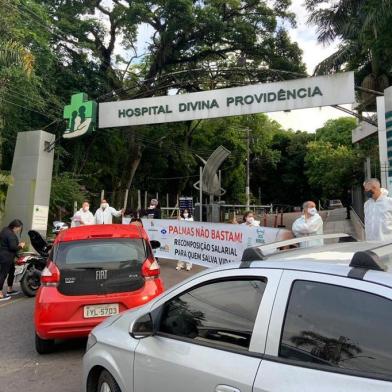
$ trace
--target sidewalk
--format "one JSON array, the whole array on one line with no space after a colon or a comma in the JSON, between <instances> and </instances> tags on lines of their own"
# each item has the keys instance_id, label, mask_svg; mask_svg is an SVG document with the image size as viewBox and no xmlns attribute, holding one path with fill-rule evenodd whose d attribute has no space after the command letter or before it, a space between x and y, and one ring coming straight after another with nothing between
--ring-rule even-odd
<instances>
[{"instance_id":1,"label":"sidewalk","mask_svg":"<svg viewBox=\"0 0 392 392\"><path fill-rule=\"evenodd\" d=\"M328 214L325 220L324 229L324 234L337 233L346 233L351 235L356 238L360 239L358 233L353 223L352 219L346 219L346 209L342 208L344 209L339 209L328 211Z\"/></svg>"}]
</instances>

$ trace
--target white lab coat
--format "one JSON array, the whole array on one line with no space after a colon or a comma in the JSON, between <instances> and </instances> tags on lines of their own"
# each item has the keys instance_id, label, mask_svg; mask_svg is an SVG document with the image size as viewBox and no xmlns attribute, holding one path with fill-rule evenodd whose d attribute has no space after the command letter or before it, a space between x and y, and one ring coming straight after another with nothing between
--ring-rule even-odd
<instances>
[{"instance_id":1,"label":"white lab coat","mask_svg":"<svg viewBox=\"0 0 392 392\"><path fill-rule=\"evenodd\" d=\"M76 212L72 219L71 226L72 227L76 227L81 225L80 221L82 221L84 225L91 225L95 224L95 222L94 215L89 211L83 211L83 209L81 209L77 212Z\"/></svg>"},{"instance_id":2,"label":"white lab coat","mask_svg":"<svg viewBox=\"0 0 392 392\"><path fill-rule=\"evenodd\" d=\"M98 209L95 214L95 223L98 224L112 224L113 220L112 219L113 215L115 217L120 217L122 214L122 212L117 210L112 207L109 206L104 210L101 208Z\"/></svg>"},{"instance_id":3,"label":"white lab coat","mask_svg":"<svg viewBox=\"0 0 392 392\"><path fill-rule=\"evenodd\" d=\"M388 191L382 188L382 193L376 201L372 197L366 201L364 205L365 219L365 232L366 240L373 241L392 241L392 198L388 197Z\"/></svg>"},{"instance_id":4,"label":"white lab coat","mask_svg":"<svg viewBox=\"0 0 392 392\"><path fill-rule=\"evenodd\" d=\"M297 237L302 237L306 236L319 235L323 234L323 221L320 215L316 213L315 215L307 219L306 220L304 215L294 221L292 228L293 234ZM300 247L305 248L307 247L320 246L324 244L323 240L315 240L311 241L300 243Z\"/></svg>"}]
</instances>

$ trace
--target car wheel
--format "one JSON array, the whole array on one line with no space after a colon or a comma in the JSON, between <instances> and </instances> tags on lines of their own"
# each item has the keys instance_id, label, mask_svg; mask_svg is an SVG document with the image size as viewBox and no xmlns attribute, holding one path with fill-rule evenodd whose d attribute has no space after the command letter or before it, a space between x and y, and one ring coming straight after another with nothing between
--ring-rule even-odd
<instances>
[{"instance_id":1,"label":"car wheel","mask_svg":"<svg viewBox=\"0 0 392 392\"><path fill-rule=\"evenodd\" d=\"M55 343L54 340L50 339L50 340L45 339L41 339L36 333L35 338L35 345L36 351L40 354L47 354L53 352Z\"/></svg>"},{"instance_id":2,"label":"car wheel","mask_svg":"<svg viewBox=\"0 0 392 392\"><path fill-rule=\"evenodd\" d=\"M97 392L121 392L120 388L116 382L113 377L108 371L104 370L103 370L100 375L98 382L97 388Z\"/></svg>"}]
</instances>

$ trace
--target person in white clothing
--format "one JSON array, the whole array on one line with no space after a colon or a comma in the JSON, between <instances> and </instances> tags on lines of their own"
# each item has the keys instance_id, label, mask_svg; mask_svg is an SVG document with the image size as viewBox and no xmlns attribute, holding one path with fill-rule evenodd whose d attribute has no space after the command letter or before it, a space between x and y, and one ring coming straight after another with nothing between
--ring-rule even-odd
<instances>
[{"instance_id":1,"label":"person in white clothing","mask_svg":"<svg viewBox=\"0 0 392 392\"><path fill-rule=\"evenodd\" d=\"M292 227L292 231L295 237L302 237L306 236L319 235L323 234L323 221L320 215L318 214L315 203L312 201L308 201L303 204L303 215L299 218L295 220ZM300 247L310 247L323 245L323 240L314 240L300 243Z\"/></svg>"},{"instance_id":2,"label":"person in white clothing","mask_svg":"<svg viewBox=\"0 0 392 392\"><path fill-rule=\"evenodd\" d=\"M367 241L392 241L392 198L388 197L388 191L382 188L378 179L372 178L365 181L363 185L366 194L369 199L364 203L365 223L365 236Z\"/></svg>"},{"instance_id":3,"label":"person in white clothing","mask_svg":"<svg viewBox=\"0 0 392 392\"><path fill-rule=\"evenodd\" d=\"M179 219L182 221L191 221L193 222L194 220L191 214L188 209L184 209L182 213L180 214ZM177 263L176 270L179 271L185 268L187 270L185 271L190 271L192 268L192 264L191 262L187 262L185 263L182 261L178 261Z\"/></svg>"},{"instance_id":4,"label":"person in white clothing","mask_svg":"<svg viewBox=\"0 0 392 392\"><path fill-rule=\"evenodd\" d=\"M255 220L254 215L255 214L251 211L249 211L245 213L243 217L243 224L250 227L256 227L260 226L260 221Z\"/></svg>"},{"instance_id":5,"label":"person in white clothing","mask_svg":"<svg viewBox=\"0 0 392 392\"><path fill-rule=\"evenodd\" d=\"M75 214L72 219L71 226L71 227L75 227L83 225L91 225L95 224L95 222L94 215L91 213L89 204L86 200L83 204L81 209L77 212Z\"/></svg>"},{"instance_id":6,"label":"person in white clothing","mask_svg":"<svg viewBox=\"0 0 392 392\"><path fill-rule=\"evenodd\" d=\"M95 223L98 224L112 224L113 219L112 221L113 216L115 217L119 217L123 215L123 210L118 211L112 207L111 208L106 200L102 200L101 203L100 208L96 211L95 216Z\"/></svg>"}]
</instances>

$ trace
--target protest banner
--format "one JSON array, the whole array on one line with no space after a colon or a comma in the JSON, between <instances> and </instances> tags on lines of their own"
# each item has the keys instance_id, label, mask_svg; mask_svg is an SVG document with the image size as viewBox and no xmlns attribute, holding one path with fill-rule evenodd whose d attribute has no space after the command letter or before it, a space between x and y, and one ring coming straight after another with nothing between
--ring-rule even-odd
<instances>
[{"instance_id":1,"label":"protest banner","mask_svg":"<svg viewBox=\"0 0 392 392\"><path fill-rule=\"evenodd\" d=\"M293 237L289 230L265 227L249 227L244 225L182 221L178 220L152 219L143 219L143 225L149 236L150 240L160 241L161 247L154 252L156 257L190 262L208 267L212 267L240 261L244 250L248 247L259 245ZM130 219L124 218L122 223L128 223Z\"/></svg>"}]
</instances>

